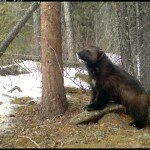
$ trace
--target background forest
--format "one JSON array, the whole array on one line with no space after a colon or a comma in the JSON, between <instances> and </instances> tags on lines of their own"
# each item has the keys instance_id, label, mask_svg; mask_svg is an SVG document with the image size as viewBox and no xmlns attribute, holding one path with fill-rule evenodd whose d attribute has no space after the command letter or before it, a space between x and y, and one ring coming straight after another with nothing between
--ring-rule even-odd
<instances>
[{"instance_id":1,"label":"background forest","mask_svg":"<svg viewBox=\"0 0 150 150\"><path fill-rule=\"evenodd\" d=\"M141 81L145 88L148 90L149 76L150 65L148 65L150 57L150 46L149 42L150 30L149 18L150 12L149 8L150 2L128 2L124 3L110 2L67 2L61 4L62 10L61 14L62 16L61 22L62 28L62 39L63 61L65 65L69 63L74 64L72 63L76 61L76 57L75 53L79 51L84 47L88 45L93 45L101 47L105 52L110 53L121 55L121 64L126 70L132 74ZM30 59L39 60L40 56L40 11L39 9L34 12L32 16L19 33L12 43L11 43L6 52L1 58L0 65L12 63L12 60L17 59ZM19 2L15 3L11 2L3 2L0 6L0 30L1 34L0 37L0 41L2 41L12 28L26 11L31 3L29 2Z\"/></svg>"}]
</instances>

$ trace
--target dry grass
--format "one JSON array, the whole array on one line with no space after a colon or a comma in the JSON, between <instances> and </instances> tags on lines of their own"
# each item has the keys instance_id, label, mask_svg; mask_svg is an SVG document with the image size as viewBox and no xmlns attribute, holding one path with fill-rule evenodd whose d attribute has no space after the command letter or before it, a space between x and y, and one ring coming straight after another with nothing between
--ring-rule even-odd
<instances>
[{"instance_id":1,"label":"dry grass","mask_svg":"<svg viewBox=\"0 0 150 150\"><path fill-rule=\"evenodd\" d=\"M25 104L34 98L28 97L22 97L20 98L16 98L12 100L11 99L11 104Z\"/></svg>"},{"instance_id":2,"label":"dry grass","mask_svg":"<svg viewBox=\"0 0 150 150\"><path fill-rule=\"evenodd\" d=\"M30 104L19 107L15 116L16 125L12 130L0 136L0 147L3 148L111 148L119 147L122 148L150 148L150 136L149 127L141 130L137 130L136 128L128 128L124 129L119 126L117 126L115 121L111 120L107 120L103 122L99 123L84 125L72 125L69 123L70 119L79 113L83 111L83 107L89 102L90 96L85 93L81 93L75 92L71 92L71 98L68 99L69 107L65 114L61 116L57 116L50 120L41 121L38 114L39 112L39 104L34 103L30 105Z\"/></svg>"}]
</instances>

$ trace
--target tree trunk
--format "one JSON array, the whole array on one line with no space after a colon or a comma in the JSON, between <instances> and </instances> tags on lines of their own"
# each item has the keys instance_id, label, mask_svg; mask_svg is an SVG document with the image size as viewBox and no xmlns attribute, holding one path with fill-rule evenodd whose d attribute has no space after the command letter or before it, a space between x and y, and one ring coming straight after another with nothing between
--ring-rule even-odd
<instances>
[{"instance_id":1,"label":"tree trunk","mask_svg":"<svg viewBox=\"0 0 150 150\"><path fill-rule=\"evenodd\" d=\"M77 60L76 57L76 53L74 48L73 37L73 31L71 18L70 14L71 16L70 9L70 2L64 2L64 14L66 26L66 32L65 30L66 35L65 33L66 37L65 35L67 47L68 53L68 61L71 62L75 62Z\"/></svg>"},{"instance_id":2,"label":"tree trunk","mask_svg":"<svg viewBox=\"0 0 150 150\"><path fill-rule=\"evenodd\" d=\"M34 12L33 17L33 23L34 37L34 55L37 57L34 57L38 60L40 60L41 56L41 52L40 54L41 50L40 41L40 8L39 8Z\"/></svg>"},{"instance_id":3,"label":"tree trunk","mask_svg":"<svg viewBox=\"0 0 150 150\"><path fill-rule=\"evenodd\" d=\"M129 29L128 22L127 9L126 2L116 2L117 13L118 17L118 31L120 43L120 45L121 59L123 68L131 74L134 74L132 61L130 60L132 60L131 53L130 41L129 34Z\"/></svg>"},{"instance_id":4,"label":"tree trunk","mask_svg":"<svg viewBox=\"0 0 150 150\"><path fill-rule=\"evenodd\" d=\"M137 45L137 19L136 6L136 2L128 2L128 14L129 22L128 20L129 26L129 32L130 44L132 52L132 60L131 60L134 67L134 74L137 79L138 77L138 70L137 66L138 68L137 63L138 56Z\"/></svg>"},{"instance_id":5,"label":"tree trunk","mask_svg":"<svg viewBox=\"0 0 150 150\"><path fill-rule=\"evenodd\" d=\"M68 104L66 99L64 86L63 73L62 64L61 37L61 17L60 13L61 9L61 3L59 2L42 2L41 5L41 40L42 60L42 99L40 113L42 118L44 119L48 118L50 119L57 115L64 113L67 108Z\"/></svg>"},{"instance_id":6,"label":"tree trunk","mask_svg":"<svg viewBox=\"0 0 150 150\"><path fill-rule=\"evenodd\" d=\"M3 40L0 46L0 58L6 50L6 49L13 40L17 35L21 29L32 15L33 13L38 7L40 3L39 2L36 2L32 3L28 10L27 10L25 14L18 22L9 33L5 39Z\"/></svg>"},{"instance_id":7,"label":"tree trunk","mask_svg":"<svg viewBox=\"0 0 150 150\"><path fill-rule=\"evenodd\" d=\"M149 12L150 3L146 2L137 2L137 10L139 15L138 18L138 46L140 66L140 80L142 84L145 88L148 91L150 88L150 37L150 18L150 10Z\"/></svg>"}]
</instances>

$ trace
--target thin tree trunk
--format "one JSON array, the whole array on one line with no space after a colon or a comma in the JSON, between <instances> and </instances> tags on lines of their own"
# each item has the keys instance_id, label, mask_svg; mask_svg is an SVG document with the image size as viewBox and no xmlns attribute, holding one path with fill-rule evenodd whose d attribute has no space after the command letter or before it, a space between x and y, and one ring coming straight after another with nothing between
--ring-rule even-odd
<instances>
[{"instance_id":1,"label":"thin tree trunk","mask_svg":"<svg viewBox=\"0 0 150 150\"><path fill-rule=\"evenodd\" d=\"M65 35L66 39L68 54L68 60L69 62L73 62L74 60L74 63L77 59L76 58L76 53L74 48L73 37L73 31L71 18L70 14L71 16L70 11L70 2L64 2L64 12L66 27L66 32L65 30L66 36Z\"/></svg>"},{"instance_id":2,"label":"thin tree trunk","mask_svg":"<svg viewBox=\"0 0 150 150\"><path fill-rule=\"evenodd\" d=\"M137 63L138 56L137 45L137 21L136 6L136 2L128 2L128 14L129 22L128 20L129 24L129 30L130 44L132 51L132 55L131 53L132 58L132 62L134 67L134 73L135 77L139 78L138 77L138 70L137 66L138 68Z\"/></svg>"},{"instance_id":3,"label":"thin tree trunk","mask_svg":"<svg viewBox=\"0 0 150 150\"><path fill-rule=\"evenodd\" d=\"M137 12L139 13L138 20L138 46L140 66L140 80L142 84L145 88L148 91L150 88L150 23L149 25L150 20L149 15L150 17L150 13L149 9L150 3L146 2L137 2Z\"/></svg>"},{"instance_id":4,"label":"thin tree trunk","mask_svg":"<svg viewBox=\"0 0 150 150\"><path fill-rule=\"evenodd\" d=\"M38 60L40 60L41 56L41 52L40 39L40 8L39 8L34 12L33 17L33 23L34 37L34 53L36 57L34 57Z\"/></svg>"},{"instance_id":5,"label":"thin tree trunk","mask_svg":"<svg viewBox=\"0 0 150 150\"><path fill-rule=\"evenodd\" d=\"M94 20L95 24L94 29L95 27L94 31L95 29L95 45L98 46L98 35L97 31L98 33L97 29L98 27L97 14L94 15L94 19L95 21Z\"/></svg>"},{"instance_id":6,"label":"thin tree trunk","mask_svg":"<svg viewBox=\"0 0 150 150\"><path fill-rule=\"evenodd\" d=\"M116 2L117 13L118 17L118 31L120 43L120 45L121 59L123 68L131 74L134 74L133 65L131 59L132 61L131 52L130 42L129 33L128 19L127 12L127 7L126 2Z\"/></svg>"},{"instance_id":7,"label":"thin tree trunk","mask_svg":"<svg viewBox=\"0 0 150 150\"><path fill-rule=\"evenodd\" d=\"M62 58L61 41L62 43L61 36L61 10L61 6L60 2L42 2L41 5L41 40L42 60L42 99L40 112L41 116L43 119L48 118L52 118L56 116L56 115L60 115L64 113L67 108L68 104L66 99L64 85L62 63Z\"/></svg>"},{"instance_id":8,"label":"thin tree trunk","mask_svg":"<svg viewBox=\"0 0 150 150\"><path fill-rule=\"evenodd\" d=\"M17 23L9 33L7 36L2 42L0 46L0 58L6 50L6 49L13 40L17 35L21 29L32 15L33 13L38 7L40 3L39 2L36 2L32 3L30 7L28 9L25 14Z\"/></svg>"}]
</instances>

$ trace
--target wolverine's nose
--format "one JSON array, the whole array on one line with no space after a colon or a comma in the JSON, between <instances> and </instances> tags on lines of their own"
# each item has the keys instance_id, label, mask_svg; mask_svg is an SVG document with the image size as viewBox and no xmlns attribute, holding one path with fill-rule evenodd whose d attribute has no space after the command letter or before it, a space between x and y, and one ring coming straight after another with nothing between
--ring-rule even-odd
<instances>
[{"instance_id":1,"label":"wolverine's nose","mask_svg":"<svg viewBox=\"0 0 150 150\"><path fill-rule=\"evenodd\" d=\"M78 57L80 58L84 55L83 51L81 51L77 53Z\"/></svg>"},{"instance_id":2,"label":"wolverine's nose","mask_svg":"<svg viewBox=\"0 0 150 150\"><path fill-rule=\"evenodd\" d=\"M76 53L78 58L82 57L81 56L81 52L78 52Z\"/></svg>"},{"instance_id":3,"label":"wolverine's nose","mask_svg":"<svg viewBox=\"0 0 150 150\"><path fill-rule=\"evenodd\" d=\"M79 53L81 52L77 52L77 55L81 54Z\"/></svg>"}]
</instances>

